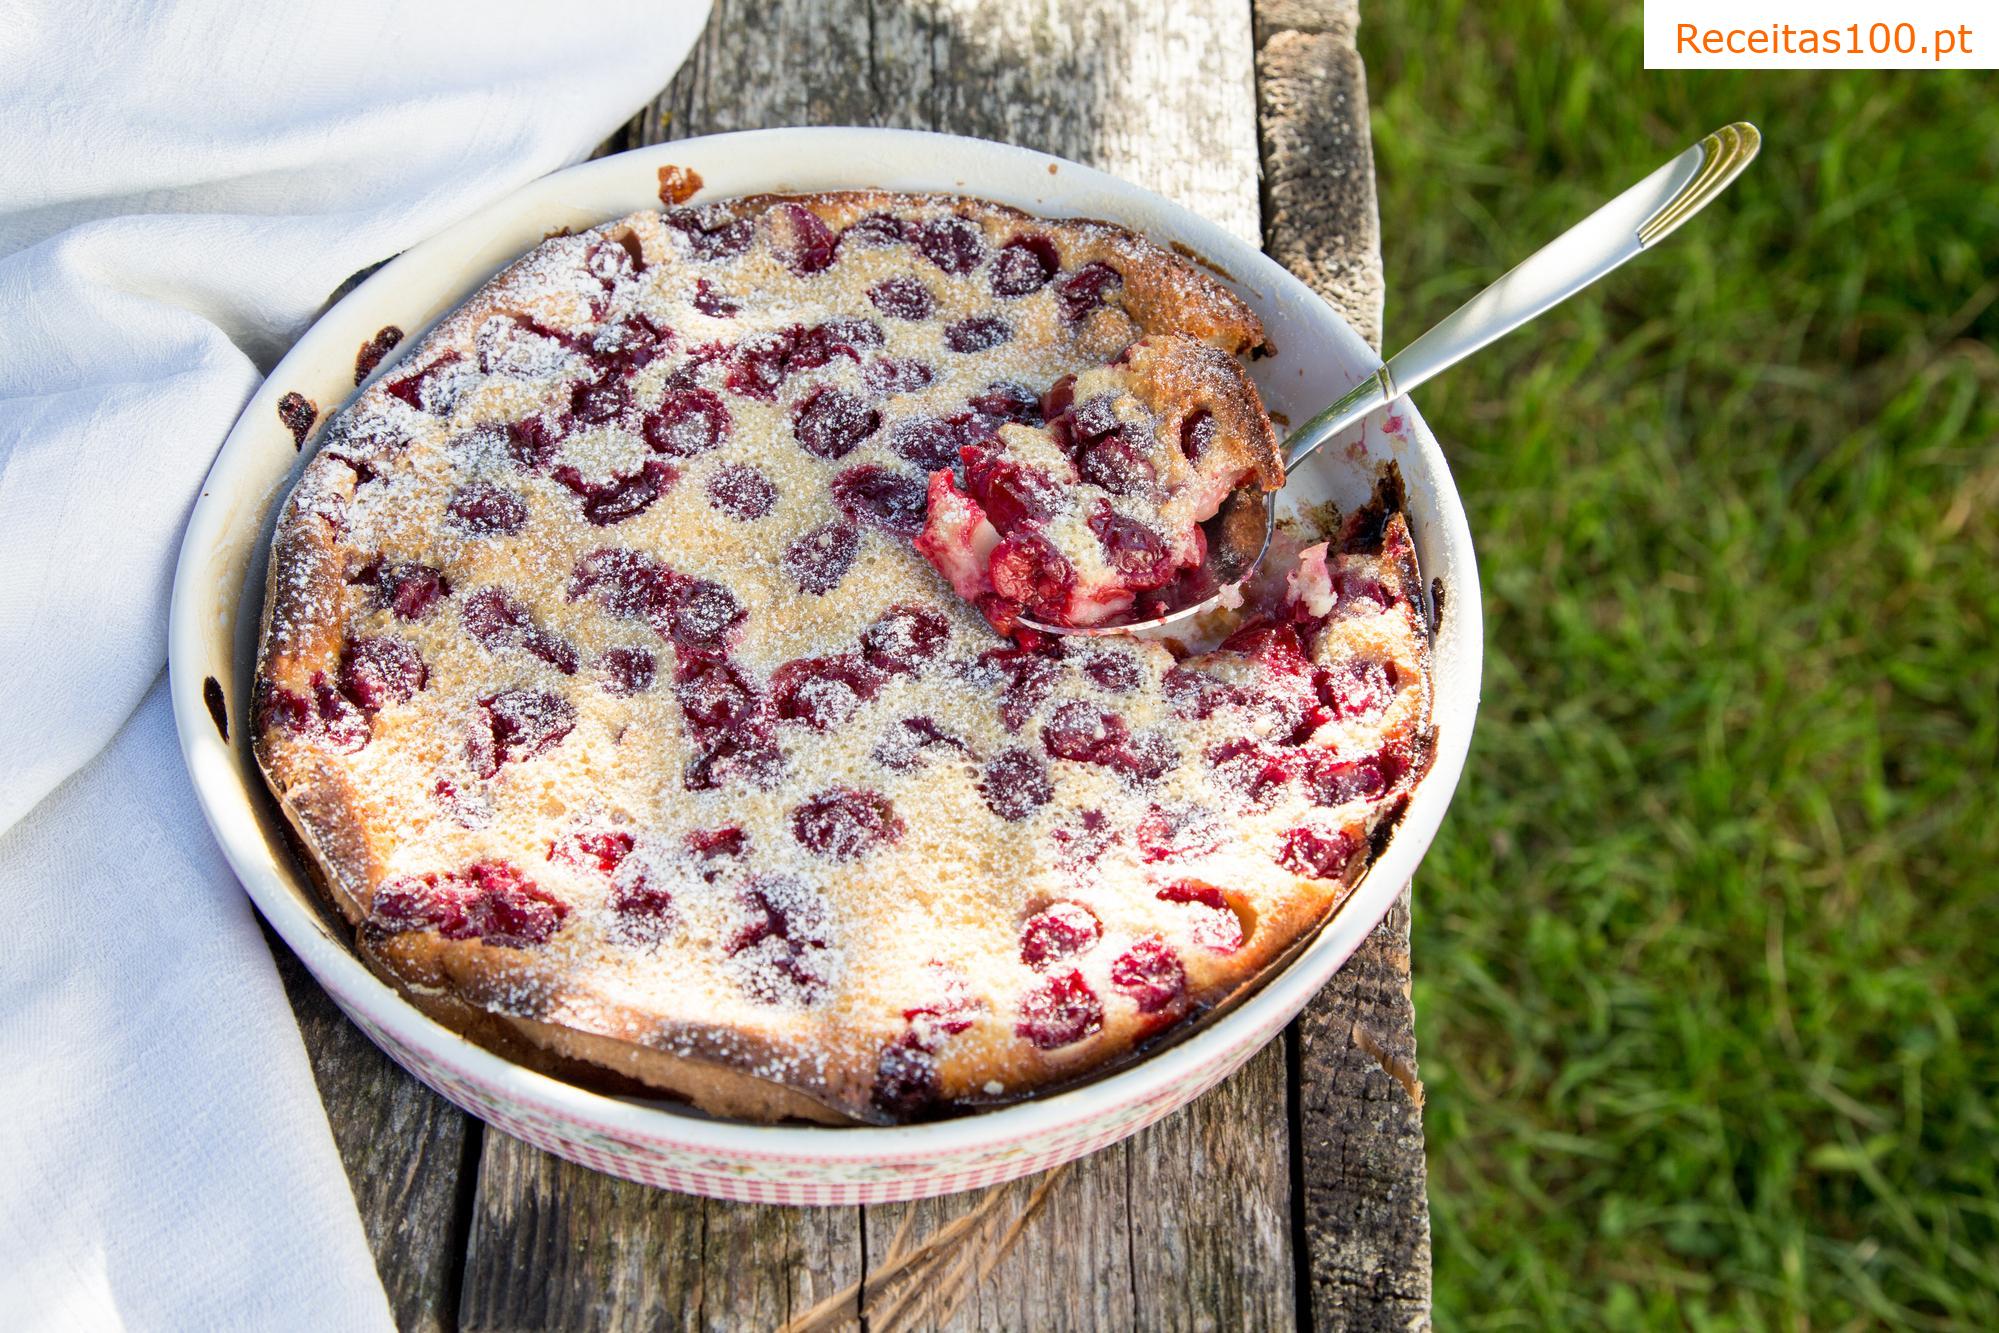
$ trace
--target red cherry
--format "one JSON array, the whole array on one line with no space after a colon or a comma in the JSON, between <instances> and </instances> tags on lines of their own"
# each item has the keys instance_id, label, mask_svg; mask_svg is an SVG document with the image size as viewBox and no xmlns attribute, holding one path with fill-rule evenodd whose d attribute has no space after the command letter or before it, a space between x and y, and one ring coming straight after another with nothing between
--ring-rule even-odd
<instances>
[{"instance_id":1,"label":"red cherry","mask_svg":"<svg viewBox=\"0 0 1999 1333\"><path fill-rule=\"evenodd\" d=\"M1101 937L1102 927L1095 914L1079 903L1060 900L1029 917L1023 925L1020 937L1020 954L1023 962L1038 971L1045 971L1051 964L1089 951Z\"/></svg>"},{"instance_id":2,"label":"red cherry","mask_svg":"<svg viewBox=\"0 0 1999 1333\"><path fill-rule=\"evenodd\" d=\"M565 466L555 469L554 479L583 499L582 512L587 522L594 526L610 526L643 513L678 479L679 472L661 459L648 459L631 473L615 474L605 482L586 481L577 469Z\"/></svg>"},{"instance_id":3,"label":"red cherry","mask_svg":"<svg viewBox=\"0 0 1999 1333\"><path fill-rule=\"evenodd\" d=\"M995 295L1004 298L1016 298L1036 291L1046 284L1059 268L1059 257L1051 239L1046 236L1030 234L1014 237L1003 246L993 265L991 287Z\"/></svg>"},{"instance_id":4,"label":"red cherry","mask_svg":"<svg viewBox=\"0 0 1999 1333\"><path fill-rule=\"evenodd\" d=\"M1352 829L1331 830L1312 827L1298 827L1287 832L1283 837L1276 859L1278 865L1296 875L1321 879L1343 879L1347 869L1362 849L1364 840Z\"/></svg>"},{"instance_id":5,"label":"red cherry","mask_svg":"<svg viewBox=\"0 0 1999 1333\"><path fill-rule=\"evenodd\" d=\"M605 674L605 689L614 695L629 696L643 693L651 688L656 674L656 664L652 653L642 648L620 646L607 649L598 661Z\"/></svg>"},{"instance_id":6,"label":"red cherry","mask_svg":"<svg viewBox=\"0 0 1999 1333\"><path fill-rule=\"evenodd\" d=\"M1115 269L1099 261L1093 261L1060 279L1057 284L1057 301L1064 318L1072 322L1078 321L1104 302L1108 291L1123 284L1122 275Z\"/></svg>"},{"instance_id":7,"label":"red cherry","mask_svg":"<svg viewBox=\"0 0 1999 1333\"><path fill-rule=\"evenodd\" d=\"M870 361L862 372L863 381L872 392L883 396L916 392L928 386L934 380L934 370L928 363L911 358L902 359L880 356Z\"/></svg>"},{"instance_id":8,"label":"red cherry","mask_svg":"<svg viewBox=\"0 0 1999 1333\"><path fill-rule=\"evenodd\" d=\"M552 692L513 688L481 699L478 705L482 715L474 724L468 744L468 755L480 777L491 778L503 764L535 758L561 742L573 728L577 719L574 707Z\"/></svg>"},{"instance_id":9,"label":"red cherry","mask_svg":"<svg viewBox=\"0 0 1999 1333\"><path fill-rule=\"evenodd\" d=\"M792 410L793 434L799 445L808 453L821 459L834 460L844 457L881 427L881 414L851 395L829 385L822 384L813 388Z\"/></svg>"},{"instance_id":10,"label":"red cherry","mask_svg":"<svg viewBox=\"0 0 1999 1333\"><path fill-rule=\"evenodd\" d=\"M1155 895L1163 901L1190 905L1196 917L1188 932L1194 942L1216 952L1228 953L1240 948L1244 938L1242 921L1219 888L1199 881L1181 879L1163 888Z\"/></svg>"},{"instance_id":11,"label":"red cherry","mask_svg":"<svg viewBox=\"0 0 1999 1333\"><path fill-rule=\"evenodd\" d=\"M918 249L925 257L947 273L956 274L969 273L985 260L986 248L983 233L978 224L964 217L953 215L931 220L918 225L914 239Z\"/></svg>"},{"instance_id":12,"label":"red cherry","mask_svg":"<svg viewBox=\"0 0 1999 1333\"><path fill-rule=\"evenodd\" d=\"M755 468L745 464L728 464L718 469L711 477L706 488L711 503L723 512L741 521L753 521L768 514L776 502L777 494L776 487Z\"/></svg>"},{"instance_id":13,"label":"red cherry","mask_svg":"<svg viewBox=\"0 0 1999 1333\"><path fill-rule=\"evenodd\" d=\"M890 800L876 792L835 787L819 794L795 808L790 819L793 836L808 851L831 860L844 861L864 856L881 844L896 842L906 827L895 814Z\"/></svg>"},{"instance_id":14,"label":"red cherry","mask_svg":"<svg viewBox=\"0 0 1999 1333\"><path fill-rule=\"evenodd\" d=\"M1049 539L1031 527L1022 526L1008 535L994 548L989 561L989 575L996 593L1005 599L1020 604L1044 619L1063 619L1076 581L1074 568Z\"/></svg>"},{"instance_id":15,"label":"red cherry","mask_svg":"<svg viewBox=\"0 0 1999 1333\"><path fill-rule=\"evenodd\" d=\"M922 480L880 464L863 464L846 469L833 479L830 488L834 504L849 521L859 525L872 525L900 535L912 536L922 531L927 513L927 488Z\"/></svg>"},{"instance_id":16,"label":"red cherry","mask_svg":"<svg viewBox=\"0 0 1999 1333\"><path fill-rule=\"evenodd\" d=\"M910 321L927 320L934 308L934 299L928 288L916 279L908 277L891 277L874 284L868 291L869 299L883 314L892 318Z\"/></svg>"},{"instance_id":17,"label":"red cherry","mask_svg":"<svg viewBox=\"0 0 1999 1333\"><path fill-rule=\"evenodd\" d=\"M1179 959L1163 942L1152 936L1139 940L1112 964L1110 971L1112 985L1132 999L1142 1013L1156 1013L1174 1003L1185 992L1186 982L1184 968Z\"/></svg>"},{"instance_id":18,"label":"red cherry","mask_svg":"<svg viewBox=\"0 0 1999 1333\"><path fill-rule=\"evenodd\" d=\"M857 555L860 534L846 522L833 522L812 530L789 546L781 557L781 566L794 583L807 593L822 595L832 590L841 582Z\"/></svg>"},{"instance_id":19,"label":"red cherry","mask_svg":"<svg viewBox=\"0 0 1999 1333\"><path fill-rule=\"evenodd\" d=\"M863 701L874 698L881 680L855 653L834 657L800 659L784 663L772 674L771 689L774 713L781 720L799 722L820 733L848 722Z\"/></svg>"},{"instance_id":20,"label":"red cherry","mask_svg":"<svg viewBox=\"0 0 1999 1333\"><path fill-rule=\"evenodd\" d=\"M1011 326L1003 319L995 316L974 316L956 322L946 327L944 334L947 347L954 352L966 354L986 351L1010 341L1013 335Z\"/></svg>"},{"instance_id":21,"label":"red cherry","mask_svg":"<svg viewBox=\"0 0 1999 1333\"><path fill-rule=\"evenodd\" d=\"M565 675L575 674L578 664L577 652L567 641L538 625L526 605L499 587L486 587L478 590L466 598L460 609L461 621L469 636L489 652L519 650L538 658Z\"/></svg>"},{"instance_id":22,"label":"red cherry","mask_svg":"<svg viewBox=\"0 0 1999 1333\"><path fill-rule=\"evenodd\" d=\"M884 612L860 636L861 653L870 667L887 675L913 674L943 651L949 637L949 622L936 611L910 605L895 605Z\"/></svg>"},{"instance_id":23,"label":"red cherry","mask_svg":"<svg viewBox=\"0 0 1999 1333\"><path fill-rule=\"evenodd\" d=\"M1387 709L1394 697L1395 685L1389 665L1375 660L1357 659L1321 674L1318 683L1318 693L1336 719L1364 721L1377 717Z\"/></svg>"},{"instance_id":24,"label":"red cherry","mask_svg":"<svg viewBox=\"0 0 1999 1333\"><path fill-rule=\"evenodd\" d=\"M711 391L699 388L682 388L669 391L658 406L646 414L642 424L642 433L652 450L672 457L689 458L716 448L729 437L731 417L721 398Z\"/></svg>"},{"instance_id":25,"label":"red cherry","mask_svg":"<svg viewBox=\"0 0 1999 1333\"><path fill-rule=\"evenodd\" d=\"M683 236L693 257L698 260L711 261L736 257L748 249L754 237L755 221L750 218L738 218L726 210L713 204L696 208L674 208L663 214L664 222Z\"/></svg>"},{"instance_id":26,"label":"red cherry","mask_svg":"<svg viewBox=\"0 0 1999 1333\"><path fill-rule=\"evenodd\" d=\"M1217 432L1217 427L1213 416L1205 409L1198 409L1184 418L1180 430L1180 447L1183 454L1190 462L1198 463L1201 456L1213 445Z\"/></svg>"},{"instance_id":27,"label":"red cherry","mask_svg":"<svg viewBox=\"0 0 1999 1333\"><path fill-rule=\"evenodd\" d=\"M1102 1003L1077 971L1072 970L1046 977L1025 994L1020 1004L1015 1029L1017 1034L1038 1048L1048 1050L1070 1045L1101 1029L1103 1016Z\"/></svg>"},{"instance_id":28,"label":"red cherry","mask_svg":"<svg viewBox=\"0 0 1999 1333\"><path fill-rule=\"evenodd\" d=\"M842 233L843 243L852 243L867 248L884 248L903 243L908 237L908 228L898 219L888 213L873 213L864 216L848 226Z\"/></svg>"},{"instance_id":29,"label":"red cherry","mask_svg":"<svg viewBox=\"0 0 1999 1333\"><path fill-rule=\"evenodd\" d=\"M626 830L587 829L574 830L550 843L547 859L569 865L581 870L593 870L606 875L613 874L635 847L635 836Z\"/></svg>"},{"instance_id":30,"label":"red cherry","mask_svg":"<svg viewBox=\"0 0 1999 1333\"><path fill-rule=\"evenodd\" d=\"M447 514L462 529L475 536L510 535L519 532L526 522L529 513L526 504L518 495L486 483L473 483L454 491L447 504Z\"/></svg>"},{"instance_id":31,"label":"red cherry","mask_svg":"<svg viewBox=\"0 0 1999 1333\"><path fill-rule=\"evenodd\" d=\"M436 568L419 563L405 562L385 565L375 561L364 567L351 581L373 586L375 605L393 612L400 620L413 621L422 619L435 604L450 593L449 581Z\"/></svg>"},{"instance_id":32,"label":"red cherry","mask_svg":"<svg viewBox=\"0 0 1999 1333\"><path fill-rule=\"evenodd\" d=\"M343 647L339 669L340 691L371 716L390 704L407 701L427 683L427 668L416 648L405 640L393 637L355 639Z\"/></svg>"},{"instance_id":33,"label":"red cherry","mask_svg":"<svg viewBox=\"0 0 1999 1333\"><path fill-rule=\"evenodd\" d=\"M1044 763L1040 757L1025 749L1012 748L998 752L986 766L981 784L982 793L987 804L999 817L1010 822L1019 822L1053 798L1053 786Z\"/></svg>"},{"instance_id":34,"label":"red cherry","mask_svg":"<svg viewBox=\"0 0 1999 1333\"><path fill-rule=\"evenodd\" d=\"M787 252L787 263L794 273L804 277L823 271L835 261L838 238L825 222L809 209L797 203L787 203L780 206L780 212L789 224L791 234Z\"/></svg>"},{"instance_id":35,"label":"red cherry","mask_svg":"<svg viewBox=\"0 0 1999 1333\"><path fill-rule=\"evenodd\" d=\"M1128 739L1128 728L1123 719L1115 714L1082 701L1070 701L1058 706L1041 731L1044 747L1052 757L1080 762L1101 763L1125 747Z\"/></svg>"}]
</instances>

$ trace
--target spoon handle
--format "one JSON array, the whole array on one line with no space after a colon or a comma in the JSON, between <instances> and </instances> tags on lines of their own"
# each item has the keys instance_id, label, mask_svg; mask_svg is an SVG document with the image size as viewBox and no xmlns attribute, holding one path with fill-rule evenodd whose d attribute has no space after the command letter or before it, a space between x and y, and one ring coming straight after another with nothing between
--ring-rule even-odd
<instances>
[{"instance_id":1,"label":"spoon handle","mask_svg":"<svg viewBox=\"0 0 1999 1333\"><path fill-rule=\"evenodd\" d=\"M1296 466L1327 441L1381 407L1584 288L1658 242L1719 195L1757 155L1761 136L1754 126L1742 121L1709 135L1542 248L1419 337L1323 411L1296 429L1287 442L1286 468Z\"/></svg>"}]
</instances>

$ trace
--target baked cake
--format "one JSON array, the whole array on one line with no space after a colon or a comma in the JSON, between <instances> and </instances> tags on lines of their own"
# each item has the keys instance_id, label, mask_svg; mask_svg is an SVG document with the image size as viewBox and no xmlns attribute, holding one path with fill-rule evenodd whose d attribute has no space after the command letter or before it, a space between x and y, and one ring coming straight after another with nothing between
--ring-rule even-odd
<instances>
[{"instance_id":1,"label":"baked cake","mask_svg":"<svg viewBox=\"0 0 1999 1333\"><path fill-rule=\"evenodd\" d=\"M1261 347L1258 321L1221 283L1139 237L1099 222L1047 220L968 198L858 193L759 198L635 215L536 247L440 324L334 418L277 523L253 710L257 758L368 963L441 1021L543 1067L600 1070L730 1117L892 1123L1016 1100L1118 1065L1244 990L1334 910L1398 816L1430 752L1428 638L1412 547L1391 477L1367 507L1294 536L1206 643L1044 637L1021 618L1101 623L1199 567L1199 518L1227 488L1281 478L1269 422L1236 359Z\"/></svg>"}]
</instances>

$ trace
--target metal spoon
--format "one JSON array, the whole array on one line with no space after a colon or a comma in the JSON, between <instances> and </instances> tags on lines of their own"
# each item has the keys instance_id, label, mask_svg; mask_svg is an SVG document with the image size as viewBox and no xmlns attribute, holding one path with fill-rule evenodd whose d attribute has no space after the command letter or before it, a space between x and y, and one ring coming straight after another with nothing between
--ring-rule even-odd
<instances>
[{"instance_id":1,"label":"metal spoon","mask_svg":"<svg viewBox=\"0 0 1999 1333\"><path fill-rule=\"evenodd\" d=\"M1761 146L1756 127L1740 121L1705 137L1514 268L1414 341L1336 401L1292 432L1285 444L1286 478L1321 446L1378 409L1581 290L1660 241L1719 195L1750 164ZM1209 567L1218 585L1226 586L1246 579L1263 559L1276 525L1278 493L1245 487L1233 493L1208 523ZM1147 631L1184 621L1210 610L1220 601L1220 593L1155 619L1114 626L1067 627L1023 622L1046 633L1095 636Z\"/></svg>"}]
</instances>

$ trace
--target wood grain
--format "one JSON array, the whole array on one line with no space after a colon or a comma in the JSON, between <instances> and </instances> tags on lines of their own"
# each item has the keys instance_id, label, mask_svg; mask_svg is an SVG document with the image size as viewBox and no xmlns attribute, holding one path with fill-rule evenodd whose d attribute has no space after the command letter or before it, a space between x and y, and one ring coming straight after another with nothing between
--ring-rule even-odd
<instances>
[{"instance_id":1,"label":"wood grain","mask_svg":"<svg viewBox=\"0 0 1999 1333\"><path fill-rule=\"evenodd\" d=\"M461 1187L477 1151L483 1127L403 1072L340 1012L286 945L266 928L279 971L297 1018L319 1090L398 1328L427 1331L454 1328L466 1217Z\"/></svg>"}]
</instances>

